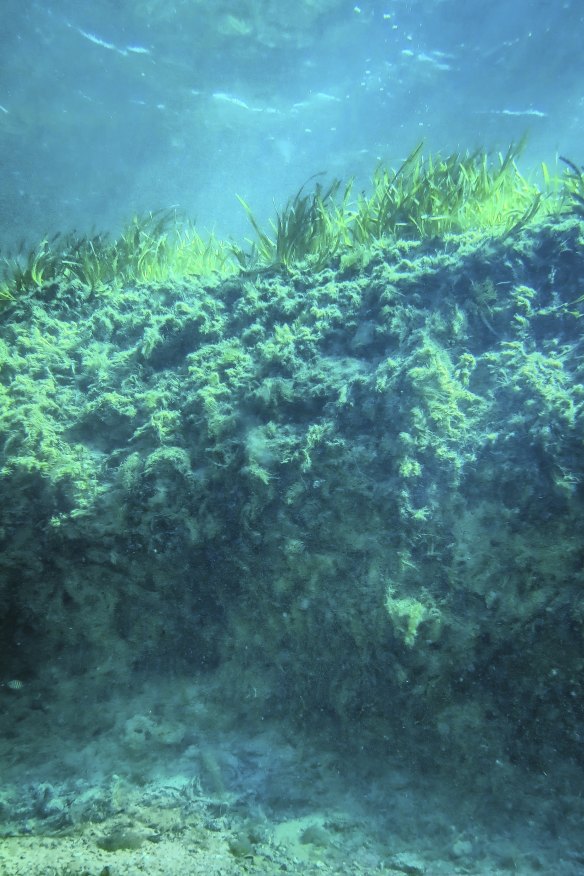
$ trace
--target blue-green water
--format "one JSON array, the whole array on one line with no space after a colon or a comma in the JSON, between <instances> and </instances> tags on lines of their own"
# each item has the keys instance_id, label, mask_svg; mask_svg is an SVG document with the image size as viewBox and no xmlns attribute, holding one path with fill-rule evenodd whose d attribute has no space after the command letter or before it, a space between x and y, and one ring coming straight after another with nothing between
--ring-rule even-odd
<instances>
[{"instance_id":1,"label":"blue-green water","mask_svg":"<svg viewBox=\"0 0 584 876\"><path fill-rule=\"evenodd\" d=\"M354 4L330 0L290 5L252 0L239 4L190 2L59 3L4 1L3 16L0 128L3 162L1 242L40 237L53 227L64 231L119 228L133 213L179 204L205 227L239 237L246 229L234 194L239 193L265 217L312 174L323 171L339 176L368 178L378 160L398 162L423 138L431 151L484 148L502 150L529 131L528 167L555 160L557 152L580 159L582 118L582 11L578 2L459 3L454 0Z\"/></svg>"},{"instance_id":2,"label":"blue-green water","mask_svg":"<svg viewBox=\"0 0 584 876\"><path fill-rule=\"evenodd\" d=\"M460 3L238 2L6 3L3 11L0 128L3 168L0 221L0 875L173 874L580 874L583 770L584 474L584 157L581 153L583 13L577 3Z\"/></svg>"}]
</instances>

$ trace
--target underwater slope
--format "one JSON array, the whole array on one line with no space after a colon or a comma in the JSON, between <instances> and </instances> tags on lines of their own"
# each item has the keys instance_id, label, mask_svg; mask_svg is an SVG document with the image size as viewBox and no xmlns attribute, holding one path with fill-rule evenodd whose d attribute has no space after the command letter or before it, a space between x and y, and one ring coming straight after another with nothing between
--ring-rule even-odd
<instances>
[{"instance_id":1,"label":"underwater slope","mask_svg":"<svg viewBox=\"0 0 584 876\"><path fill-rule=\"evenodd\" d=\"M419 757L475 771L482 760L509 759L543 771L558 758L576 758L581 724L583 592L582 564L584 351L582 345L584 246L580 221L557 219L534 225L502 239L474 232L425 242L404 241L346 253L320 273L299 266L283 271L257 269L222 280L110 286L93 293L79 283L50 282L4 306L0 350L2 465L0 486L2 678L22 678L32 693L67 679L90 688L95 702L140 671L207 672L220 680L226 710L318 722L331 715L346 738L397 739ZM99 707L86 726L100 724Z\"/></svg>"}]
</instances>

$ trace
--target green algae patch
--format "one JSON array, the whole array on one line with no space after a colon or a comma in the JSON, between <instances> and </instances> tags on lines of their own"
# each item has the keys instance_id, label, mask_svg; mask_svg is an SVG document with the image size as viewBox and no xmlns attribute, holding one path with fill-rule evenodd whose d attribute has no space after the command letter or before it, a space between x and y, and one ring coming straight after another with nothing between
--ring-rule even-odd
<instances>
[{"instance_id":1,"label":"green algae patch","mask_svg":"<svg viewBox=\"0 0 584 876\"><path fill-rule=\"evenodd\" d=\"M350 264L342 257L316 269L307 263L220 277L112 283L92 292L75 278L48 283L4 303L0 344L0 569L6 661L19 664L7 677L35 677L58 654L63 673L87 674L106 691L144 669L212 673L234 715L285 714L304 722L331 716L339 733L351 735L356 715L374 739L385 740L405 726L437 734L454 760L467 765L481 758L479 729L487 727L489 756L543 757L537 741L553 728L557 748L569 750L578 725L577 700L564 692L581 692L583 465L584 360L582 354L584 255L580 220L555 218L496 236L476 231L426 240L384 241ZM512 702L532 716L533 732L528 741Z\"/></svg>"}]
</instances>

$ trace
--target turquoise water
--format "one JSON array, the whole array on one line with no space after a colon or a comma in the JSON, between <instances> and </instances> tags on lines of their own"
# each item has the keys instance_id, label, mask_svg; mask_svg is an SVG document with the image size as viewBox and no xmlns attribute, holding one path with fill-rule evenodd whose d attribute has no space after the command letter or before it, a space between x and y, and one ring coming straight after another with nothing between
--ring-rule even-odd
<instances>
[{"instance_id":1,"label":"turquoise water","mask_svg":"<svg viewBox=\"0 0 584 876\"><path fill-rule=\"evenodd\" d=\"M14 3L5 1L0 88L0 140L4 164L0 209L0 667L0 874L20 874L434 874L582 874L582 743L584 303L581 11L577 3L435 3L239 2Z\"/></svg>"},{"instance_id":2,"label":"turquoise water","mask_svg":"<svg viewBox=\"0 0 584 876\"><path fill-rule=\"evenodd\" d=\"M582 11L577 2L473 5L454 2L397 2L357 4L321 0L288 7L277 2L207 3L195 2L54 3L5 1L0 123L4 161L1 241L16 245L24 236L33 240L51 230L116 230L134 213L180 205L204 227L238 237L248 230L234 195L238 193L265 218L315 172L367 180L378 160L399 163L422 138L431 152L483 148L499 151L529 132L528 167L554 163L558 152L579 159L582 120L580 32Z\"/></svg>"}]
</instances>

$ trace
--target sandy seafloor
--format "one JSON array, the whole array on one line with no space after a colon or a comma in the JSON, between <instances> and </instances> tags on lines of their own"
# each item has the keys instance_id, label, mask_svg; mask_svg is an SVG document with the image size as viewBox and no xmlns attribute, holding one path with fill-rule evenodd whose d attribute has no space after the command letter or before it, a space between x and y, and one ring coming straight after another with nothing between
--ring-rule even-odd
<instances>
[{"instance_id":1,"label":"sandy seafloor","mask_svg":"<svg viewBox=\"0 0 584 876\"><path fill-rule=\"evenodd\" d=\"M180 874L400 874L559 874L573 876L584 873L584 852L580 843L583 803L569 789L572 777L537 775L496 760L489 775L473 775L472 770L434 771L426 756L418 763L406 762L388 738L385 752L370 750L365 740L342 744L335 740L334 726L315 734L262 718L251 727L212 729L213 719L201 703L199 726L181 723L180 702L185 696L185 681L166 681L164 692L148 683L132 697L111 700L112 728L95 739L75 738L62 705L56 714L50 707L31 709L11 732L5 727L16 696L27 696L26 691L3 692L2 783L0 794L0 875L5 876L172 876ZM193 683L189 695L199 695Z\"/></svg>"}]
</instances>

